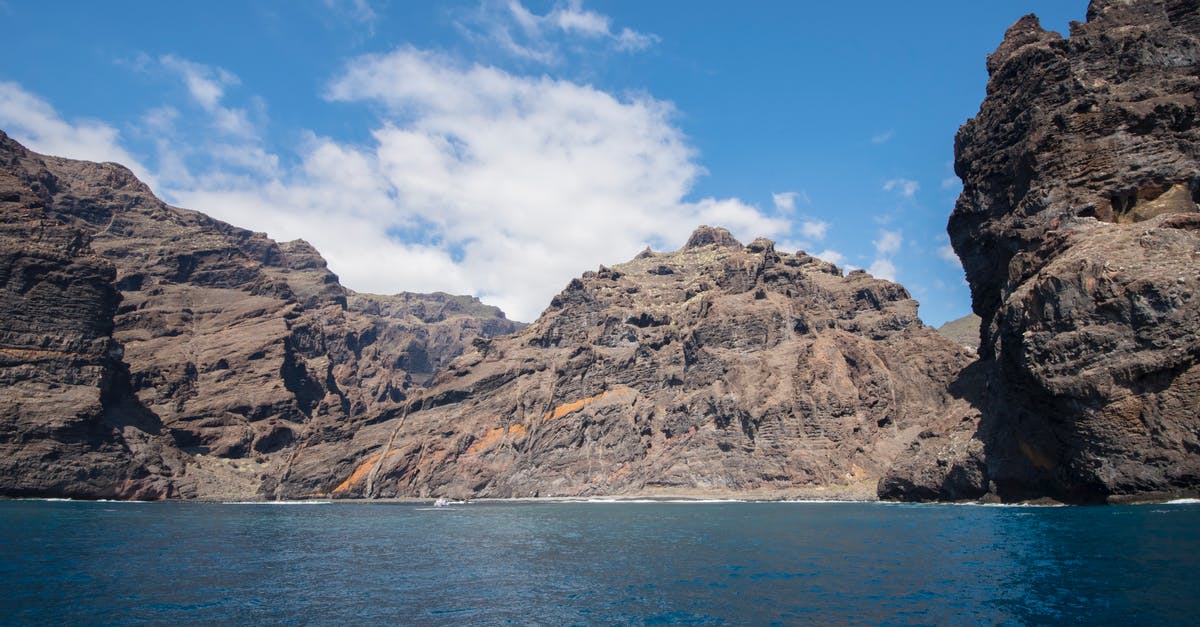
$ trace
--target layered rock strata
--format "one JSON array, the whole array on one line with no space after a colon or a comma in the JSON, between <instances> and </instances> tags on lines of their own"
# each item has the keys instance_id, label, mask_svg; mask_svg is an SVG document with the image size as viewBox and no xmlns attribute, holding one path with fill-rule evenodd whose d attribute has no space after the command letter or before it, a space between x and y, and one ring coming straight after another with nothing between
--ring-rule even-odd
<instances>
[{"instance_id":1,"label":"layered rock strata","mask_svg":"<svg viewBox=\"0 0 1200 627\"><path fill-rule=\"evenodd\" d=\"M1033 15L1016 22L987 63L990 79L980 113L961 128L955 142L955 168L965 184L947 228L971 286L974 310L981 318L981 362L963 377L979 383L974 400L984 418L973 435L960 432L926 440L880 488L886 498L945 497L936 460L975 459L983 448L990 491L1004 499L1050 497L1077 503L1196 493L1200 479L1200 207L1200 5L1190 0L1093 0L1085 23L1072 23L1069 39L1042 29Z\"/></svg>"},{"instance_id":2,"label":"layered rock strata","mask_svg":"<svg viewBox=\"0 0 1200 627\"><path fill-rule=\"evenodd\" d=\"M401 406L411 393L475 339L510 332L520 327L474 299L441 294L361 295L342 288L319 254L304 241L279 243L200 214L164 205L124 167L35 155L0 133L0 308L0 376L3 380L0 434L0 494L95 497L257 498L275 496L304 442L348 440L359 425Z\"/></svg>"},{"instance_id":3,"label":"layered rock strata","mask_svg":"<svg viewBox=\"0 0 1200 627\"><path fill-rule=\"evenodd\" d=\"M807 255L778 252L765 238L743 246L723 229L701 227L678 252L644 252L629 262L587 273L570 283L536 322L518 334L477 342L393 419L361 428L354 440L354 453L323 482L314 468L310 484L295 486L306 494L367 497L394 496L511 497L677 493L787 495L826 493L843 497L872 498L879 476L923 433L975 422L971 406L947 389L971 358L968 352L919 322L916 304L902 287L856 271L844 277L836 267Z\"/></svg>"}]
</instances>

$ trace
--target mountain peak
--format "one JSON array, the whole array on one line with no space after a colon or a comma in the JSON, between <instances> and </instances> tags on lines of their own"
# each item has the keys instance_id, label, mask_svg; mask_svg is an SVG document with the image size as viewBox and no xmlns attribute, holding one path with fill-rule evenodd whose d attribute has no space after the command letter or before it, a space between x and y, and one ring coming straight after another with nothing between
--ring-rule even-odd
<instances>
[{"instance_id":1,"label":"mountain peak","mask_svg":"<svg viewBox=\"0 0 1200 627\"><path fill-rule=\"evenodd\" d=\"M722 227L716 227L705 225L701 225L692 233L684 247L686 249L696 248L708 245L714 245L727 248L741 249L743 246L728 230Z\"/></svg>"}]
</instances>

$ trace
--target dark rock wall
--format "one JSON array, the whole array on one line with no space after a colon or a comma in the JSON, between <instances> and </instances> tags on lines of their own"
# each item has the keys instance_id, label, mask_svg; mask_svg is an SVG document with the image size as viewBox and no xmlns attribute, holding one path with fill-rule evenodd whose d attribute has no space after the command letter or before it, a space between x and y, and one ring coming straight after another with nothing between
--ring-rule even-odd
<instances>
[{"instance_id":1,"label":"dark rock wall","mask_svg":"<svg viewBox=\"0 0 1200 627\"><path fill-rule=\"evenodd\" d=\"M166 496L168 491L143 480L149 473L128 450L118 428L105 420L106 410L123 391L124 377L121 346L112 336L119 294L113 284L117 272L111 263L95 255L86 232L49 217L45 209L56 191L57 182L36 158L19 151L0 151L0 327L0 389L0 493L29 496L48 495L119 498Z\"/></svg>"},{"instance_id":2,"label":"dark rock wall","mask_svg":"<svg viewBox=\"0 0 1200 627\"><path fill-rule=\"evenodd\" d=\"M1073 23L1069 40L1041 29L1034 15L1019 20L987 63L990 79L980 113L961 128L955 142L955 168L965 184L947 228L971 286L974 311L982 318L979 377L974 398L984 415L976 438L985 445L990 489L1006 500L1047 496L1077 502L1195 492L1200 483L1200 293L1200 93L1200 5L1193 1L1094 0L1085 23ZM931 439L928 449L967 449L965 439Z\"/></svg>"}]
</instances>

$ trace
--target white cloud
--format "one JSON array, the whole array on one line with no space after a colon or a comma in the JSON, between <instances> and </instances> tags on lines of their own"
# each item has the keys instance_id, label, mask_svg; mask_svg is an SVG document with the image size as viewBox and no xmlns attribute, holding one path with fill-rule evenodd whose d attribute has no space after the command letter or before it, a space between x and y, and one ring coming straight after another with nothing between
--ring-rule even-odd
<instances>
[{"instance_id":1,"label":"white cloud","mask_svg":"<svg viewBox=\"0 0 1200 627\"><path fill-rule=\"evenodd\" d=\"M533 19L552 25L565 32L576 32L582 35L592 37L599 37L612 36L608 17L592 11L583 10L581 0L573 0L565 6L557 6L545 16L540 18L533 15ZM510 6L521 6L517 0L510 0Z\"/></svg>"},{"instance_id":2,"label":"white cloud","mask_svg":"<svg viewBox=\"0 0 1200 627\"><path fill-rule=\"evenodd\" d=\"M133 66L136 71L163 73L185 85L187 98L171 105L161 105L147 110L134 130L138 138L152 145L158 163L157 174L163 189L156 189L176 201L173 193L186 190L209 189L267 181L281 174L280 157L268 151L264 144L266 103L257 96L249 97L246 106L232 106L228 89L241 83L238 77L224 68L208 65L167 54L155 59L140 54Z\"/></svg>"},{"instance_id":3,"label":"white cloud","mask_svg":"<svg viewBox=\"0 0 1200 627\"><path fill-rule=\"evenodd\" d=\"M883 187L884 191L895 191L905 198L909 199L913 198L920 188L918 181L902 178L897 178L886 181Z\"/></svg>"},{"instance_id":4,"label":"white cloud","mask_svg":"<svg viewBox=\"0 0 1200 627\"><path fill-rule=\"evenodd\" d=\"M944 189L949 190L961 185L961 181L956 177L947 177L942 180L941 184L941 188Z\"/></svg>"},{"instance_id":5,"label":"white cloud","mask_svg":"<svg viewBox=\"0 0 1200 627\"><path fill-rule=\"evenodd\" d=\"M613 36L618 50L627 51L638 51L648 48L658 42L659 38L656 35L640 33L627 27L621 29L620 33Z\"/></svg>"},{"instance_id":6,"label":"white cloud","mask_svg":"<svg viewBox=\"0 0 1200 627\"><path fill-rule=\"evenodd\" d=\"M881 144L885 143L894 137L894 130L887 130L887 131L877 134L871 137L871 143L877 144Z\"/></svg>"},{"instance_id":7,"label":"white cloud","mask_svg":"<svg viewBox=\"0 0 1200 627\"><path fill-rule=\"evenodd\" d=\"M950 244L946 244L937 248L938 257L957 266L960 265L960 261L952 246Z\"/></svg>"},{"instance_id":8,"label":"white cloud","mask_svg":"<svg viewBox=\"0 0 1200 627\"><path fill-rule=\"evenodd\" d=\"M828 222L817 220L807 220L800 223L800 231L803 236L811 240L823 240L826 236L830 225Z\"/></svg>"},{"instance_id":9,"label":"white cloud","mask_svg":"<svg viewBox=\"0 0 1200 627\"><path fill-rule=\"evenodd\" d=\"M647 245L674 250L701 223L725 226L745 242L758 236L777 237L792 231L787 219L772 217L737 199L685 200L696 178L704 172L674 121L672 105L643 95L620 99L589 86L560 80L516 76L492 67L461 64L442 56L405 47L392 53L354 58L328 88L328 99L373 105L383 117L365 145L351 145L312 135L302 149L300 166L283 172L277 161L254 180L208 178L172 191L179 203L279 239L305 238L322 252L347 286L360 291L384 292L440 290L478 295L519 320L533 320L569 279L594 266L625 261Z\"/></svg>"},{"instance_id":10,"label":"white cloud","mask_svg":"<svg viewBox=\"0 0 1200 627\"><path fill-rule=\"evenodd\" d=\"M407 48L392 53L354 58L328 87L327 98L368 105L381 116L366 142L351 144L309 134L286 160L266 150L259 136L227 136L210 131L222 110L233 110L226 90L238 79L221 69L176 58L160 63L182 79L196 108L161 105L148 109L139 123L140 136L156 154L161 188L121 145L117 130L101 123L66 123L49 105L12 84L0 84L0 123L36 150L77 158L118 160L130 166L169 201L284 240L303 238L315 244L349 288L370 292L443 291L474 294L502 307L513 318L532 321L569 280L588 268L627 260L648 244L659 250L680 247L692 229L703 223L726 226L743 242L758 236L777 238L793 231L792 223L735 199L687 199L695 180L705 172L674 121L673 106L642 94L619 98L589 86L560 80L516 76L491 67L461 64L442 56Z\"/></svg>"},{"instance_id":11,"label":"white cloud","mask_svg":"<svg viewBox=\"0 0 1200 627\"><path fill-rule=\"evenodd\" d=\"M521 6L519 0L510 0L510 7L515 7L532 19L543 28L556 28L564 33L577 34L587 37L607 39L612 41L618 49L637 51L648 47L658 41L656 36L639 33L628 28L624 28L616 34L611 29L609 17L595 12L583 9L581 0L570 0L565 4L556 5L546 16L535 16Z\"/></svg>"},{"instance_id":12,"label":"white cloud","mask_svg":"<svg viewBox=\"0 0 1200 627\"><path fill-rule=\"evenodd\" d=\"M772 194L773 203L777 211L789 213L795 210L795 204L798 194L797 192L782 192Z\"/></svg>"},{"instance_id":13,"label":"white cloud","mask_svg":"<svg viewBox=\"0 0 1200 627\"><path fill-rule=\"evenodd\" d=\"M878 255L891 255L899 251L902 243L902 234L898 231L879 230L879 238L872 242Z\"/></svg>"},{"instance_id":14,"label":"white cloud","mask_svg":"<svg viewBox=\"0 0 1200 627\"><path fill-rule=\"evenodd\" d=\"M826 236L831 225L827 222L817 219L802 217L797 229L804 240L795 242L787 242L789 247L794 243L796 248L803 249L810 247L812 242L823 240ZM776 212L785 215L794 213L798 202L808 205L812 201L804 191L788 191L771 194Z\"/></svg>"},{"instance_id":15,"label":"white cloud","mask_svg":"<svg viewBox=\"0 0 1200 627\"><path fill-rule=\"evenodd\" d=\"M236 76L222 68L205 65L170 55L163 55L159 60L162 67L179 76L183 81L189 93L198 105L211 116L213 126L224 134L250 140L256 136L256 129L249 119L244 109L226 107L221 104L227 87L236 86L240 81Z\"/></svg>"},{"instance_id":16,"label":"white cloud","mask_svg":"<svg viewBox=\"0 0 1200 627\"><path fill-rule=\"evenodd\" d=\"M570 0L558 3L546 13L540 15L528 9L518 0L508 0L499 11L494 10L495 5L484 4L471 21L484 32L484 37L514 56L544 64L555 64L561 61L563 45L572 39L599 42L618 51L634 52L646 49L658 41L658 36L638 32L627 27L614 31L611 19L606 15L583 8L582 0Z\"/></svg>"},{"instance_id":17,"label":"white cloud","mask_svg":"<svg viewBox=\"0 0 1200 627\"><path fill-rule=\"evenodd\" d=\"M897 281L898 269L893 260L893 256L900 251L903 241L902 235L900 231L879 230L877 239L872 242L877 256L866 270L877 278L893 281Z\"/></svg>"},{"instance_id":18,"label":"white cloud","mask_svg":"<svg viewBox=\"0 0 1200 627\"><path fill-rule=\"evenodd\" d=\"M889 259L883 258L876 258L873 262L867 269L868 273L877 278L889 281L896 281L897 269L893 262Z\"/></svg>"},{"instance_id":19,"label":"white cloud","mask_svg":"<svg viewBox=\"0 0 1200 627\"><path fill-rule=\"evenodd\" d=\"M835 250L827 249L813 255L819 258L839 266L844 266L846 262L846 256Z\"/></svg>"},{"instance_id":20,"label":"white cloud","mask_svg":"<svg viewBox=\"0 0 1200 627\"><path fill-rule=\"evenodd\" d=\"M117 162L131 169L139 178L153 186L155 181L149 170L120 145L120 134L117 129L103 123L89 120L67 121L47 102L25 90L17 83L0 81L0 126L15 139L33 151L45 154L104 162L109 161Z\"/></svg>"}]
</instances>

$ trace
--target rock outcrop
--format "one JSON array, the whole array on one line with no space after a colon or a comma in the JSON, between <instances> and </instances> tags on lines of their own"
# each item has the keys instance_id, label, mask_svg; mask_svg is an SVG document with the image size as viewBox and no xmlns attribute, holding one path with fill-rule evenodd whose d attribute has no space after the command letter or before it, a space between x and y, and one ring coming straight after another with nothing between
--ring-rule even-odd
<instances>
[{"instance_id":1,"label":"rock outcrop","mask_svg":"<svg viewBox=\"0 0 1200 627\"><path fill-rule=\"evenodd\" d=\"M1008 500L1046 496L1075 503L1195 493L1200 484L1200 209L1200 6L1192 0L1093 0L1085 23L1072 23L1069 39L1043 30L1033 15L1018 20L987 64L990 80L980 113L960 129L955 144L955 168L965 184L947 228L971 286L974 310L981 318L981 361L963 376L984 416L974 435L957 432L925 440L879 488L885 498L915 498L903 486L921 485L920 498L940 496L935 460L986 461L986 480L995 495Z\"/></svg>"},{"instance_id":2,"label":"rock outcrop","mask_svg":"<svg viewBox=\"0 0 1200 627\"><path fill-rule=\"evenodd\" d=\"M124 167L35 155L0 132L0 363L0 494L124 498L239 498L275 496L305 442L348 440L360 425L401 407L410 394L475 339L513 331L521 327L473 299L442 294L357 295L340 286L317 251L301 240L281 244L200 214L164 205Z\"/></svg>"},{"instance_id":3,"label":"rock outcrop","mask_svg":"<svg viewBox=\"0 0 1200 627\"><path fill-rule=\"evenodd\" d=\"M395 419L361 428L345 464L296 487L304 493L337 496L404 496L501 497L670 493L808 495L873 498L877 480L922 433L975 424L976 412L947 388L972 357L917 319L917 305L902 287L857 271L844 276L836 267L805 254L778 253L770 240L758 239L743 247L724 229L700 227L681 250L670 253L643 252L630 262L588 273L572 281L536 322L518 334L475 342L473 349L454 362Z\"/></svg>"}]
</instances>

